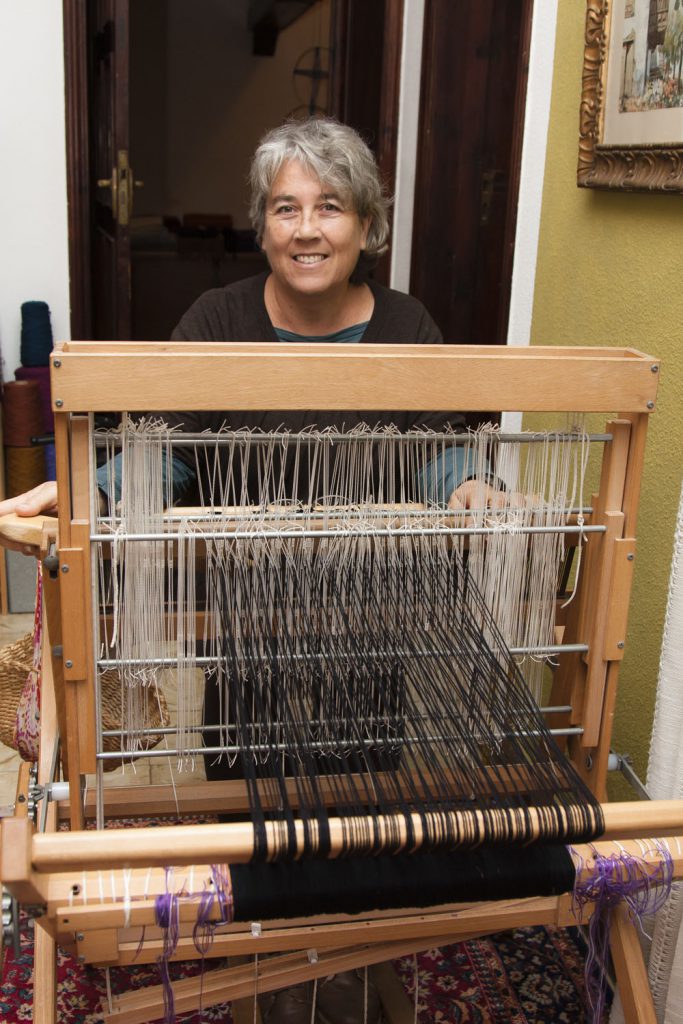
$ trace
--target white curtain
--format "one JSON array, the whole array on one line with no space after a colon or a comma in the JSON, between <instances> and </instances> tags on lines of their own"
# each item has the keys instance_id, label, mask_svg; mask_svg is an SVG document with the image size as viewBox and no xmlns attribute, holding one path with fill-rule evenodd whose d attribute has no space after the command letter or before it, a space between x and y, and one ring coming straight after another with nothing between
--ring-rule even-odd
<instances>
[{"instance_id":1,"label":"white curtain","mask_svg":"<svg viewBox=\"0 0 683 1024\"><path fill-rule=\"evenodd\" d=\"M646 787L653 799L683 799L683 492L682 488L674 546L674 551L659 673L657 696ZM683 887L680 882L675 884L669 901L656 917L649 960L649 975L659 1024L683 1024Z\"/></svg>"},{"instance_id":2,"label":"white curtain","mask_svg":"<svg viewBox=\"0 0 683 1024\"><path fill-rule=\"evenodd\" d=\"M647 778L647 788L652 799L683 799L683 490L682 486L675 538L669 592L660 662L656 703ZM653 922L645 921L645 927L652 940L643 942L646 959L649 951L649 978L659 1024L683 1024L683 885L675 882L670 898ZM624 1019L618 994L610 1018L610 1024L623 1024Z\"/></svg>"}]
</instances>

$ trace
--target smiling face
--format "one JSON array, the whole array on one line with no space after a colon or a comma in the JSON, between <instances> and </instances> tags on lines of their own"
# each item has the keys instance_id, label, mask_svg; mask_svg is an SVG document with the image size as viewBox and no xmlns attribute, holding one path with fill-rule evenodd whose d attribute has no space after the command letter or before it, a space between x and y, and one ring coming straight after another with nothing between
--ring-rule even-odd
<instances>
[{"instance_id":1,"label":"smiling face","mask_svg":"<svg viewBox=\"0 0 683 1024\"><path fill-rule=\"evenodd\" d=\"M276 287L301 296L315 296L343 292L348 286L350 277L356 266L360 252L365 247L369 220L363 221L349 203L348 197L341 196L326 188L316 176L298 161L294 160L283 165L274 181L267 201L262 247L268 258Z\"/></svg>"}]
</instances>

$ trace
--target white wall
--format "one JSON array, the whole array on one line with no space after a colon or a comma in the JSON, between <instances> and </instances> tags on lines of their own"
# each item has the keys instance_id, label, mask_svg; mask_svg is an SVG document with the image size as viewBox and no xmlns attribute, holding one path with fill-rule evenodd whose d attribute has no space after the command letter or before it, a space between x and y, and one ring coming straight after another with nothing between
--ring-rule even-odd
<instances>
[{"instance_id":1,"label":"white wall","mask_svg":"<svg viewBox=\"0 0 683 1024\"><path fill-rule=\"evenodd\" d=\"M535 280L552 83L557 15L557 0L545 0L534 5L533 12L519 192L507 345L516 346L529 345Z\"/></svg>"},{"instance_id":2,"label":"white wall","mask_svg":"<svg viewBox=\"0 0 683 1024\"><path fill-rule=\"evenodd\" d=\"M424 21L424 0L406 0L403 17L399 118L396 163L396 179L394 196L390 280L390 287L408 293L410 280L415 187L419 125L420 90Z\"/></svg>"},{"instance_id":3,"label":"white wall","mask_svg":"<svg viewBox=\"0 0 683 1024\"><path fill-rule=\"evenodd\" d=\"M0 144L3 150L0 165L0 346L4 363L3 377L10 380L19 362L21 303L28 300L45 300L50 307L54 337L60 340L70 337L69 305L62 4L57 0L0 0Z\"/></svg>"},{"instance_id":4,"label":"white wall","mask_svg":"<svg viewBox=\"0 0 683 1024\"><path fill-rule=\"evenodd\" d=\"M522 154L507 340L509 346L528 346L530 341L542 199L552 84L557 16L557 0L545 0L534 4L533 11ZM502 429L512 432L519 431L522 425L522 413L504 410L501 422Z\"/></svg>"}]
</instances>

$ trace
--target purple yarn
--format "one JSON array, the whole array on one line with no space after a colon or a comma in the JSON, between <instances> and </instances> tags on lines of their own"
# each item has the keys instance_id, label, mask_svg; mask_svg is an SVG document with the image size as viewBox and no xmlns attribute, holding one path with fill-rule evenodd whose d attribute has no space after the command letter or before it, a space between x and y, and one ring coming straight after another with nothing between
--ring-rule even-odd
<instances>
[{"instance_id":1,"label":"purple yarn","mask_svg":"<svg viewBox=\"0 0 683 1024\"><path fill-rule=\"evenodd\" d=\"M46 474L46 480L56 480L56 450L54 444L49 444L44 447Z\"/></svg>"},{"instance_id":2,"label":"purple yarn","mask_svg":"<svg viewBox=\"0 0 683 1024\"><path fill-rule=\"evenodd\" d=\"M176 950L179 938L180 906L182 901L199 901L196 921L193 930L193 942L203 961L211 947L215 930L218 925L232 922L233 902L231 880L229 868L212 864L210 881L201 893L189 893L183 888L177 894L171 891L173 869L166 869L166 891L155 898L155 917L157 925L164 932L164 949L157 961L160 972L164 997L164 1024L175 1024L174 1000L169 971L169 962ZM217 902L220 912L218 919L212 921L212 911ZM202 985L204 967L202 962Z\"/></svg>"},{"instance_id":3,"label":"purple yarn","mask_svg":"<svg viewBox=\"0 0 683 1024\"><path fill-rule=\"evenodd\" d=\"M601 855L593 846L594 863L590 872L585 871L585 865L581 863L577 869L577 881L574 891L574 903L580 914L586 905L592 905L593 911L588 930L588 954L585 967L586 988L593 1020L597 1024L601 1020L605 1005L606 993L606 970L608 953L610 910L623 901L629 909L632 920L642 927L643 918L655 914L665 903L669 895L673 878L673 862L670 852L664 843L655 839L654 844L659 856L656 863L650 864L641 858L632 856L624 850L607 856Z\"/></svg>"},{"instance_id":4,"label":"purple yarn","mask_svg":"<svg viewBox=\"0 0 683 1024\"><path fill-rule=\"evenodd\" d=\"M228 868L217 865L211 865L211 880L201 895L196 922L193 929L193 941L196 949L203 957L210 949L216 927L221 924L230 923L233 918L233 901L230 872ZM217 902L219 913L217 920L211 920L213 909Z\"/></svg>"},{"instance_id":5,"label":"purple yarn","mask_svg":"<svg viewBox=\"0 0 683 1024\"><path fill-rule=\"evenodd\" d=\"M180 894L174 894L168 889L173 874L172 869L167 868L165 873L166 879L166 891L155 898L155 915L158 926L162 929L164 937L164 946L163 953L156 959L159 967L164 997L164 1018L165 1024L176 1024L173 990L171 985L169 969L169 962L176 950L179 936L179 918Z\"/></svg>"},{"instance_id":6,"label":"purple yarn","mask_svg":"<svg viewBox=\"0 0 683 1024\"><path fill-rule=\"evenodd\" d=\"M230 869L224 866L214 865L212 868L212 876L218 898L220 910L220 923L232 923L234 914L234 904Z\"/></svg>"}]
</instances>

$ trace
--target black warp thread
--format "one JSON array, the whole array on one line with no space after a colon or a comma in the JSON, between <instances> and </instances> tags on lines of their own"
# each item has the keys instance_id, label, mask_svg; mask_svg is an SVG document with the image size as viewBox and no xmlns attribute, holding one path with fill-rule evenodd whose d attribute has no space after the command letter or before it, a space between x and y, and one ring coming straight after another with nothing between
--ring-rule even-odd
<instances>
[{"instance_id":1,"label":"black warp thread","mask_svg":"<svg viewBox=\"0 0 683 1024\"><path fill-rule=\"evenodd\" d=\"M481 598L455 552L374 538L350 558L339 542L311 544L281 537L276 544L227 549L223 565L225 593L240 592L241 617L226 616L222 668L235 702L234 738L241 751L256 839L255 859L326 857L330 851L329 819L341 819L343 830L342 855L476 847L484 843L527 843L535 838L539 819L541 837L553 842L585 842L603 831L600 807L555 744ZM268 827L276 829L277 841L267 840ZM303 827L303 842L296 837L296 822Z\"/></svg>"},{"instance_id":2,"label":"black warp thread","mask_svg":"<svg viewBox=\"0 0 683 1024\"><path fill-rule=\"evenodd\" d=\"M524 849L513 847L505 849L488 847L472 851L438 852L333 861L320 860L234 865L231 870L235 922L341 913L354 914L400 908L425 908L449 903L559 895L574 890L575 870L571 856L564 846L551 847L537 844Z\"/></svg>"}]
</instances>

